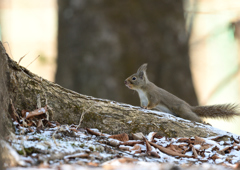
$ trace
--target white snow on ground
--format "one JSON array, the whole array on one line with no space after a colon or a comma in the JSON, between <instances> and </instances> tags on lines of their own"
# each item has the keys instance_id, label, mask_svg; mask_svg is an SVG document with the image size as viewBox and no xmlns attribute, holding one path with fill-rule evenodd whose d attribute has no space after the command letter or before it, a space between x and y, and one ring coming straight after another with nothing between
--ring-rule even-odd
<instances>
[{"instance_id":1,"label":"white snow on ground","mask_svg":"<svg viewBox=\"0 0 240 170\"><path fill-rule=\"evenodd\" d=\"M233 141L220 142L212 141L213 137L208 138L204 138L206 144L212 145L211 147L204 150L205 157L198 156L198 158L189 158L172 156L162 152L158 148L150 147L161 157L158 158L141 154L134 154L130 149L134 148L131 146L120 145L119 148L110 146L106 144L101 143L101 141L108 141L103 138L103 139L94 135L91 135L85 132L72 132L69 127L65 126L61 131L58 130L62 128L47 128L38 133L36 131L27 133L26 135L19 134L12 138L8 141L11 145L18 153L22 154L21 161L25 161L27 166L31 166L35 164L39 161L46 162L52 166L67 163L77 163L81 162L88 163L93 161L99 164L118 157L120 156L136 159L140 162L151 162L168 163L180 165L192 163L196 165L205 163L214 164L219 164L232 165L240 161L240 144L235 144L230 153L226 153L223 155L212 149L217 146L221 150L227 147L233 147ZM165 147L171 144L174 145L179 146L185 142L178 142L178 138L167 139L163 136L161 139L155 138L156 144ZM146 150L146 146L142 144L138 144L144 153ZM89 154L90 159L80 157L86 153ZM193 147L200 151L201 145L197 144ZM185 155L193 156L193 151L188 151ZM212 156L216 154L218 158L214 160L208 158ZM21 127L21 132L27 131L29 129ZM145 137L148 139L152 137L152 132ZM114 150L110 152L106 151L106 148ZM63 135L68 132L71 135ZM24 157L23 147L26 153ZM109 139L109 141L116 140L117 139ZM97 129L91 129L97 132ZM124 148L124 151L119 149Z\"/></svg>"},{"instance_id":2,"label":"white snow on ground","mask_svg":"<svg viewBox=\"0 0 240 170\"><path fill-rule=\"evenodd\" d=\"M163 152L151 145L152 152L157 153L160 158L147 155L147 150L146 143L137 144L141 152L135 153L134 146L123 144L116 139L110 139L108 134L103 134L106 136L98 136L89 134L85 129L78 130L66 125L56 126L52 128L45 128L42 130L37 130L36 127L29 127L27 128L18 126L16 134L11 136L8 141L12 148L17 151L20 156L18 161L32 169L34 165L46 164L51 168L63 165L62 170L66 169L70 166L64 164L85 165L91 165L95 163L99 166L108 166L115 165L122 166L125 164L118 160L127 158L137 160L130 162L135 164L138 167L144 168L144 165L151 163L154 165L160 165L157 163L166 163L174 165L183 165L187 164L200 165L208 166L210 164L214 165L219 164L231 167L235 166L236 163L240 162L240 142L235 142L234 143L233 137L236 141L240 140L239 136L207 125L203 125L197 122L195 126L207 128L219 135L214 137L203 138L205 145L209 146L208 148L204 149L202 144L191 144L193 147L189 147L190 144L180 138L154 137L154 143L167 149L171 145L177 148L191 148L182 154L190 156L194 156L194 148L199 154L197 156L189 158L187 157L173 156L168 153ZM180 118L177 118L169 114L156 111L142 109L146 114L150 112L154 114L159 115L164 118L184 121L188 123L191 121ZM228 140L217 142L218 141L213 139L225 135L229 136ZM153 139L155 132L151 132L145 136L149 142ZM90 129L97 133L99 133L99 129ZM159 166L151 167L151 169L159 169ZM194 136L188 140L196 140ZM136 140L132 140L129 142L137 142ZM131 105L124 105L125 107L129 107ZM75 169L80 169L83 167L78 167ZM17 122L13 125L17 126ZM12 170L15 168L8 168Z\"/></svg>"}]
</instances>

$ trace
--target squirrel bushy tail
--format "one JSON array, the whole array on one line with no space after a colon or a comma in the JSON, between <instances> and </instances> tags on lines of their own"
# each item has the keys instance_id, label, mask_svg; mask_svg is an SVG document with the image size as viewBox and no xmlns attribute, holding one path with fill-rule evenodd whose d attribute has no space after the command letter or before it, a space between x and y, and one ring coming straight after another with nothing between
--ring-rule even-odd
<instances>
[{"instance_id":1,"label":"squirrel bushy tail","mask_svg":"<svg viewBox=\"0 0 240 170\"><path fill-rule=\"evenodd\" d=\"M240 116L240 107L239 109L238 105L232 104L223 104L225 105L220 105L202 106L196 106L192 107L192 111L198 115L200 117L210 118L214 118L229 119L234 117L235 116Z\"/></svg>"}]
</instances>

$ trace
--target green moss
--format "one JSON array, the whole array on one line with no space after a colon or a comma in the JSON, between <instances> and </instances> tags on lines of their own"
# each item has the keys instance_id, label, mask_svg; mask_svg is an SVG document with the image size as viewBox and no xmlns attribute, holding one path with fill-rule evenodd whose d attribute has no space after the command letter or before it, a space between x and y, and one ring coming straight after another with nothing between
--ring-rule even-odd
<instances>
[{"instance_id":1,"label":"green moss","mask_svg":"<svg viewBox=\"0 0 240 170\"><path fill-rule=\"evenodd\" d=\"M35 149L32 147L28 148L24 148L25 151L27 155L29 155L33 153Z\"/></svg>"},{"instance_id":2,"label":"green moss","mask_svg":"<svg viewBox=\"0 0 240 170\"><path fill-rule=\"evenodd\" d=\"M91 145L89 148L90 151L94 151L94 149Z\"/></svg>"},{"instance_id":3,"label":"green moss","mask_svg":"<svg viewBox=\"0 0 240 170\"><path fill-rule=\"evenodd\" d=\"M135 133L139 132L139 128L136 126L135 125L133 129L132 127L131 133Z\"/></svg>"},{"instance_id":4,"label":"green moss","mask_svg":"<svg viewBox=\"0 0 240 170\"><path fill-rule=\"evenodd\" d=\"M20 155L24 155L24 154L23 150L17 150L17 153Z\"/></svg>"},{"instance_id":5,"label":"green moss","mask_svg":"<svg viewBox=\"0 0 240 170\"><path fill-rule=\"evenodd\" d=\"M77 147L78 146L74 143L71 143L72 148L73 147Z\"/></svg>"},{"instance_id":6,"label":"green moss","mask_svg":"<svg viewBox=\"0 0 240 170\"><path fill-rule=\"evenodd\" d=\"M85 144L83 143L79 145L79 147L84 148L85 146Z\"/></svg>"},{"instance_id":7,"label":"green moss","mask_svg":"<svg viewBox=\"0 0 240 170\"><path fill-rule=\"evenodd\" d=\"M95 150L99 152L103 152L104 151L104 147L100 145L99 145L95 147Z\"/></svg>"}]
</instances>

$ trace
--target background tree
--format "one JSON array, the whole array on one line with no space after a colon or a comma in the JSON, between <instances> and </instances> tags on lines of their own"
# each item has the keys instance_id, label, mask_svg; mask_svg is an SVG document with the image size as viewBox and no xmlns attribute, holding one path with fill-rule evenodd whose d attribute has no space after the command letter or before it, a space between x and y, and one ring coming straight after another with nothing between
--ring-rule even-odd
<instances>
[{"instance_id":1,"label":"background tree","mask_svg":"<svg viewBox=\"0 0 240 170\"><path fill-rule=\"evenodd\" d=\"M62 0L57 2L59 6L58 47L58 67L56 75L56 83L86 95L91 95L95 97L106 98L136 105L140 105L137 93L132 92L124 86L123 81L137 69L142 63L149 63L148 67L149 79L159 86L178 96L193 105L197 105L197 101L193 86L189 65L188 46L188 41L185 30L185 22L182 1L168 1L170 0L154 1L135 0L131 1L118 1L104 0L100 1L90 0L84 0L80 1L76 0Z\"/></svg>"}]
</instances>

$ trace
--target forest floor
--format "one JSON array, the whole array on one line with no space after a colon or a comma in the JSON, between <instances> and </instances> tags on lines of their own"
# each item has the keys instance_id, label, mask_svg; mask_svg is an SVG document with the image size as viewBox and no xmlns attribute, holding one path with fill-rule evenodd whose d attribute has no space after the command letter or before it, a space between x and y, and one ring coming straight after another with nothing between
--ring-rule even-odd
<instances>
[{"instance_id":1,"label":"forest floor","mask_svg":"<svg viewBox=\"0 0 240 170\"><path fill-rule=\"evenodd\" d=\"M240 168L240 136L223 134L218 136L206 138L195 137L187 138L171 138L160 136L154 132L144 135L142 133L130 134L119 134L113 135L102 133L97 129L80 128L80 125L62 125L57 122L47 120L46 108L42 108L29 112L23 111L21 116L13 117L15 129L15 134L9 135L4 143L9 152L14 158L14 163L5 162L8 170L48 169L51 170L59 169L63 170L94 169L167 169L175 168L182 169L235 169Z\"/></svg>"}]
</instances>

